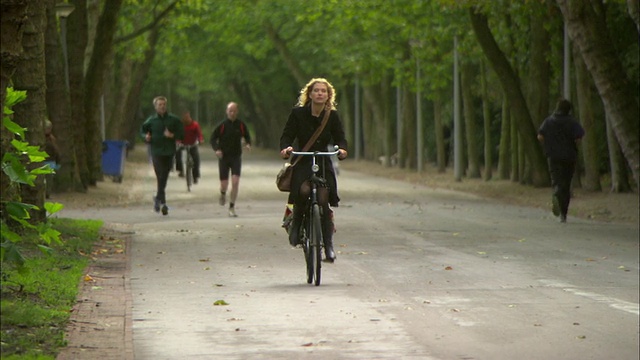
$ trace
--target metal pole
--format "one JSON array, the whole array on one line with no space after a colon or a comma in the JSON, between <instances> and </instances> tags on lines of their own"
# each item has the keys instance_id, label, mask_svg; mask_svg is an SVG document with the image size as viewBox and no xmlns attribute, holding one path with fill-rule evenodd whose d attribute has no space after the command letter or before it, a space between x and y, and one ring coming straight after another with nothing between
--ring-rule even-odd
<instances>
[{"instance_id":1,"label":"metal pole","mask_svg":"<svg viewBox=\"0 0 640 360\"><path fill-rule=\"evenodd\" d=\"M360 102L359 85L359 81L356 77L354 90L355 92L355 104L354 108L355 114L354 113L355 129L355 160L359 160L361 155L360 153L361 147L361 132L360 109Z\"/></svg>"},{"instance_id":2,"label":"metal pole","mask_svg":"<svg viewBox=\"0 0 640 360\"><path fill-rule=\"evenodd\" d=\"M422 108L421 104L420 69L420 63L418 58L416 56L416 85L417 89L416 94L416 113L417 118L416 125L417 147L417 171L418 173L422 172L423 168L423 155L424 151L423 138Z\"/></svg>"},{"instance_id":3,"label":"metal pole","mask_svg":"<svg viewBox=\"0 0 640 360\"><path fill-rule=\"evenodd\" d=\"M397 143L396 152L398 160L400 160L400 158L403 135L402 130L403 123L402 120L402 91L400 83L396 89L396 113L397 123L396 128L397 134ZM399 162L396 164L399 166Z\"/></svg>"}]
</instances>

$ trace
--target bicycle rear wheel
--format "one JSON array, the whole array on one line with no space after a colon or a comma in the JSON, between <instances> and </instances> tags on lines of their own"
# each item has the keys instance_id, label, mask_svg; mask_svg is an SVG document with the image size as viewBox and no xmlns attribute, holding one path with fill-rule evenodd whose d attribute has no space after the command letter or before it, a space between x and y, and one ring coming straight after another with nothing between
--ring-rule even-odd
<instances>
[{"instance_id":1,"label":"bicycle rear wheel","mask_svg":"<svg viewBox=\"0 0 640 360\"><path fill-rule=\"evenodd\" d=\"M320 286L321 276L321 267L322 259L321 248L323 243L321 222L320 211L318 204L314 204L312 210L311 242L312 254L313 261L314 267L314 283L316 286Z\"/></svg>"}]
</instances>

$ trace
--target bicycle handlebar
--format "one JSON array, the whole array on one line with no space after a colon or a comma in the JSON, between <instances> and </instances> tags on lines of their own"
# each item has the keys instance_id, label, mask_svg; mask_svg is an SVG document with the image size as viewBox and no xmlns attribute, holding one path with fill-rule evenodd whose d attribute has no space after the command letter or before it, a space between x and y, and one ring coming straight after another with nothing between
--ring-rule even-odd
<instances>
[{"instance_id":1,"label":"bicycle handlebar","mask_svg":"<svg viewBox=\"0 0 640 360\"><path fill-rule=\"evenodd\" d=\"M334 146L335 151L328 152L324 152L316 151L312 152L306 151L308 152L291 151L290 154L292 155L315 156L313 155L322 156L333 156L338 154L339 152L339 148L338 146Z\"/></svg>"},{"instance_id":2,"label":"bicycle handlebar","mask_svg":"<svg viewBox=\"0 0 640 360\"><path fill-rule=\"evenodd\" d=\"M322 156L331 156L336 155L340 152L337 150L336 151L330 152L302 152L292 151L291 154L301 156L299 155L307 156L311 156L315 155Z\"/></svg>"}]
</instances>

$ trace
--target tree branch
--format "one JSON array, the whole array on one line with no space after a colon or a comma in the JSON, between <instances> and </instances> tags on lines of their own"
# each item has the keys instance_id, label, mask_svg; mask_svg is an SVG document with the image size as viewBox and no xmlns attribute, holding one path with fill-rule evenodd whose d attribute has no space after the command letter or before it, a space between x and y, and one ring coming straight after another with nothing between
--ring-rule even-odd
<instances>
[{"instance_id":1,"label":"tree branch","mask_svg":"<svg viewBox=\"0 0 640 360\"><path fill-rule=\"evenodd\" d=\"M156 27L159 22L168 15L168 13L174 9L179 1L180 0L176 0L172 3L163 11L156 17L154 18L152 22L144 26L136 31L132 33L116 39L114 41L115 44L125 42L135 38Z\"/></svg>"}]
</instances>

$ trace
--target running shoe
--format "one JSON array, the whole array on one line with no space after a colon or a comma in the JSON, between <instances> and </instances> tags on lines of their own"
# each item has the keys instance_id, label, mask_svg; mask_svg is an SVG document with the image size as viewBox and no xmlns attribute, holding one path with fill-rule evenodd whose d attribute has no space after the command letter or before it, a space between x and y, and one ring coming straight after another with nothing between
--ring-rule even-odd
<instances>
[{"instance_id":1,"label":"running shoe","mask_svg":"<svg viewBox=\"0 0 640 360\"><path fill-rule=\"evenodd\" d=\"M226 194L224 193L220 193L219 202L220 205L223 206L226 204Z\"/></svg>"},{"instance_id":2,"label":"running shoe","mask_svg":"<svg viewBox=\"0 0 640 360\"><path fill-rule=\"evenodd\" d=\"M232 217L237 217L237 215L235 211L235 208L231 207L230 209L229 207L229 216Z\"/></svg>"},{"instance_id":3,"label":"running shoe","mask_svg":"<svg viewBox=\"0 0 640 360\"><path fill-rule=\"evenodd\" d=\"M162 214L166 216L167 214L168 216L168 206L165 204L163 204L161 210Z\"/></svg>"}]
</instances>

